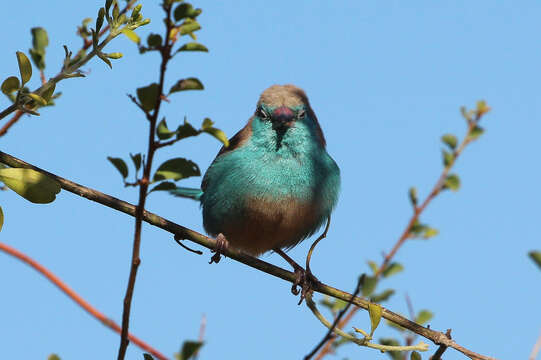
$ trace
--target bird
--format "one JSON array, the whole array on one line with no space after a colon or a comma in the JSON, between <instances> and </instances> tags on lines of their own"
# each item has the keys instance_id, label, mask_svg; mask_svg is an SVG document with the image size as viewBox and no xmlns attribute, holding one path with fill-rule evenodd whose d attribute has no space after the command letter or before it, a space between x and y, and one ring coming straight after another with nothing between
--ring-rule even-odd
<instances>
[{"instance_id":1,"label":"bird","mask_svg":"<svg viewBox=\"0 0 541 360\"><path fill-rule=\"evenodd\" d=\"M298 271L303 271L281 249L288 250L315 233L328 220L337 203L340 189L340 170L334 159L327 153L325 137L305 92L294 84L273 85L263 91L257 103L255 111L244 127L230 139L228 147L222 147L204 175L200 189L179 187L170 191L173 195L198 200L201 204L204 228L209 235L216 237L219 248L231 247L256 257L270 251L275 251L283 257ZM219 261L219 257L213 257L215 263Z\"/></svg>"}]
</instances>

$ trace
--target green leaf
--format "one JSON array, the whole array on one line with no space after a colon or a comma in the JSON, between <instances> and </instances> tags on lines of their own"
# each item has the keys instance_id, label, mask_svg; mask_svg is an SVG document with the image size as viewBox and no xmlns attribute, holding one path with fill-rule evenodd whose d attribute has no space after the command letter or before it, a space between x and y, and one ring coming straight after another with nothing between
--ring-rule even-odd
<instances>
[{"instance_id":1,"label":"green leaf","mask_svg":"<svg viewBox=\"0 0 541 360\"><path fill-rule=\"evenodd\" d=\"M169 92L169 94L176 92L188 90L203 90L204 88L203 84L201 83L199 79L195 78L186 78L188 79L183 79L179 80L176 84L172 86Z\"/></svg>"},{"instance_id":2,"label":"green leaf","mask_svg":"<svg viewBox=\"0 0 541 360\"><path fill-rule=\"evenodd\" d=\"M378 326L380 322L382 314L382 308L380 305L373 303L369 303L368 305L368 309L371 323L371 327L370 336L371 337Z\"/></svg>"},{"instance_id":3,"label":"green leaf","mask_svg":"<svg viewBox=\"0 0 541 360\"><path fill-rule=\"evenodd\" d=\"M32 36L32 40L33 48L40 51L45 51L45 48L49 45L49 41L47 33L45 29L41 27L36 27L31 29Z\"/></svg>"},{"instance_id":4,"label":"green leaf","mask_svg":"<svg viewBox=\"0 0 541 360\"><path fill-rule=\"evenodd\" d=\"M422 358L420 354L416 351L412 351L411 355L410 356L410 360L422 360Z\"/></svg>"},{"instance_id":5,"label":"green leaf","mask_svg":"<svg viewBox=\"0 0 541 360\"><path fill-rule=\"evenodd\" d=\"M484 130L482 127L475 125L477 126L474 126L468 135L468 138L471 140L475 140L481 136L484 132Z\"/></svg>"},{"instance_id":6,"label":"green leaf","mask_svg":"<svg viewBox=\"0 0 541 360\"><path fill-rule=\"evenodd\" d=\"M377 278L373 276L365 276L364 283L363 283L361 291L363 296L366 297L371 295L375 289L378 282Z\"/></svg>"},{"instance_id":7,"label":"green leaf","mask_svg":"<svg viewBox=\"0 0 541 360\"><path fill-rule=\"evenodd\" d=\"M190 34L196 31L201 29L200 25L197 21L189 19L186 19L184 23L180 26L178 27L178 31L181 36L183 35Z\"/></svg>"},{"instance_id":8,"label":"green leaf","mask_svg":"<svg viewBox=\"0 0 541 360\"><path fill-rule=\"evenodd\" d=\"M424 231L422 235L422 238L425 239L429 239L439 234L439 232L437 229L433 228L427 227Z\"/></svg>"},{"instance_id":9,"label":"green leaf","mask_svg":"<svg viewBox=\"0 0 541 360\"><path fill-rule=\"evenodd\" d=\"M137 96L142 106L145 111L150 111L155 108L158 99L159 93L159 87L157 83L153 83L145 87L137 88Z\"/></svg>"},{"instance_id":10,"label":"green leaf","mask_svg":"<svg viewBox=\"0 0 541 360\"><path fill-rule=\"evenodd\" d=\"M433 313L428 310L420 310L415 319L415 322L421 325L425 324L433 318Z\"/></svg>"},{"instance_id":11,"label":"green leaf","mask_svg":"<svg viewBox=\"0 0 541 360\"><path fill-rule=\"evenodd\" d=\"M100 52L99 53L98 51L97 56L103 61L112 69L112 65L110 61L105 54L104 54Z\"/></svg>"},{"instance_id":12,"label":"green leaf","mask_svg":"<svg viewBox=\"0 0 541 360\"><path fill-rule=\"evenodd\" d=\"M61 360L61 358L56 354L52 354L48 356L47 360Z\"/></svg>"},{"instance_id":13,"label":"green leaf","mask_svg":"<svg viewBox=\"0 0 541 360\"><path fill-rule=\"evenodd\" d=\"M368 261L368 264L374 274L378 271L378 265L373 261Z\"/></svg>"},{"instance_id":14,"label":"green leaf","mask_svg":"<svg viewBox=\"0 0 541 360\"><path fill-rule=\"evenodd\" d=\"M479 117L485 114L491 110L491 109L487 104L485 100L481 100L477 102L476 106L476 110L478 114Z\"/></svg>"},{"instance_id":15,"label":"green leaf","mask_svg":"<svg viewBox=\"0 0 541 360\"><path fill-rule=\"evenodd\" d=\"M537 265L541 270L541 251L530 251L528 255L532 260L533 261L537 264Z\"/></svg>"},{"instance_id":16,"label":"green leaf","mask_svg":"<svg viewBox=\"0 0 541 360\"><path fill-rule=\"evenodd\" d=\"M460 180L458 176L454 174L449 174L445 180L443 188L445 189L449 189L453 191L458 191L458 190L460 187Z\"/></svg>"},{"instance_id":17,"label":"green leaf","mask_svg":"<svg viewBox=\"0 0 541 360\"><path fill-rule=\"evenodd\" d=\"M382 338L378 340L381 345L392 346L399 346L400 344L397 339L389 338ZM402 360L402 352L398 351L390 351L386 352L393 360Z\"/></svg>"},{"instance_id":18,"label":"green leaf","mask_svg":"<svg viewBox=\"0 0 541 360\"><path fill-rule=\"evenodd\" d=\"M221 142L223 143L226 148L229 146L229 141L225 133L221 130L216 128L211 127L203 130L203 132L205 132L211 135Z\"/></svg>"},{"instance_id":19,"label":"green leaf","mask_svg":"<svg viewBox=\"0 0 541 360\"><path fill-rule=\"evenodd\" d=\"M144 353L143 356L144 356L144 360L154 360L154 359L150 354L146 353Z\"/></svg>"},{"instance_id":20,"label":"green leaf","mask_svg":"<svg viewBox=\"0 0 541 360\"><path fill-rule=\"evenodd\" d=\"M1 205L0 208L0 232L3 226L4 220L4 216L3 211Z\"/></svg>"},{"instance_id":21,"label":"green leaf","mask_svg":"<svg viewBox=\"0 0 541 360\"><path fill-rule=\"evenodd\" d=\"M47 105L47 101L40 96L34 93L27 93L29 94L25 94L28 96L37 103L42 106Z\"/></svg>"},{"instance_id":22,"label":"green leaf","mask_svg":"<svg viewBox=\"0 0 541 360\"><path fill-rule=\"evenodd\" d=\"M123 54L119 52L113 52L115 53L110 53L106 54L106 57L112 59L118 59L122 58Z\"/></svg>"},{"instance_id":23,"label":"green leaf","mask_svg":"<svg viewBox=\"0 0 541 360\"><path fill-rule=\"evenodd\" d=\"M96 23L95 28L96 26L95 32L98 33L99 33L103 24L104 19L105 15L105 10L103 7L99 9L97 18L96 19Z\"/></svg>"},{"instance_id":24,"label":"green leaf","mask_svg":"<svg viewBox=\"0 0 541 360\"><path fill-rule=\"evenodd\" d=\"M174 18L176 22L186 18L195 18L201 13L201 9L194 9L192 5L189 3L182 3L176 7L174 11Z\"/></svg>"},{"instance_id":25,"label":"green leaf","mask_svg":"<svg viewBox=\"0 0 541 360\"><path fill-rule=\"evenodd\" d=\"M402 265L398 263L394 262L390 264L383 270L382 275L385 277L389 277L395 274L400 272L404 269L403 265Z\"/></svg>"},{"instance_id":26,"label":"green leaf","mask_svg":"<svg viewBox=\"0 0 541 360\"><path fill-rule=\"evenodd\" d=\"M21 196L34 203L49 203L55 200L56 196L61 190L60 184L55 180L44 174L31 169L15 168L6 168L4 169L0 169L0 180L9 188Z\"/></svg>"},{"instance_id":27,"label":"green leaf","mask_svg":"<svg viewBox=\"0 0 541 360\"><path fill-rule=\"evenodd\" d=\"M14 76L11 76L6 79L2 82L1 88L2 92L6 95L8 95L12 93L20 88L20 83L18 78Z\"/></svg>"},{"instance_id":28,"label":"green leaf","mask_svg":"<svg viewBox=\"0 0 541 360\"><path fill-rule=\"evenodd\" d=\"M136 170L137 172L140 168L141 164L141 153L136 153L138 154L132 155L130 152L130 156L134 164Z\"/></svg>"},{"instance_id":29,"label":"green leaf","mask_svg":"<svg viewBox=\"0 0 541 360\"><path fill-rule=\"evenodd\" d=\"M140 42L140 37L133 31L129 29L125 28L122 31L123 34L127 36L126 37L137 44L141 43Z\"/></svg>"},{"instance_id":30,"label":"green leaf","mask_svg":"<svg viewBox=\"0 0 541 360\"><path fill-rule=\"evenodd\" d=\"M154 191L168 191L173 190L177 188L176 184L175 184L172 182L164 181L166 182L162 182L149 191L149 193L153 192Z\"/></svg>"},{"instance_id":31,"label":"green leaf","mask_svg":"<svg viewBox=\"0 0 541 360\"><path fill-rule=\"evenodd\" d=\"M449 146L450 149L453 150L456 148L458 141L456 136L452 134L446 134L441 137L442 142L448 146Z\"/></svg>"},{"instance_id":32,"label":"green leaf","mask_svg":"<svg viewBox=\"0 0 541 360\"><path fill-rule=\"evenodd\" d=\"M167 161L160 165L156 172L154 176L153 181L158 181L167 179L171 179L175 181L193 176L200 176L200 172L199 168L197 164L189 160L182 158L175 158Z\"/></svg>"},{"instance_id":33,"label":"green leaf","mask_svg":"<svg viewBox=\"0 0 541 360\"><path fill-rule=\"evenodd\" d=\"M30 79L32 75L32 68L29 60L25 54L21 52L17 51L16 54L18 62L21 78L22 85L26 84Z\"/></svg>"},{"instance_id":34,"label":"green leaf","mask_svg":"<svg viewBox=\"0 0 541 360\"><path fill-rule=\"evenodd\" d=\"M428 226L424 224L421 224L417 219L412 226L410 230L410 233L414 235L419 235L428 229Z\"/></svg>"},{"instance_id":35,"label":"green leaf","mask_svg":"<svg viewBox=\"0 0 541 360\"><path fill-rule=\"evenodd\" d=\"M451 166L453 164L454 160L454 154L445 150L442 150L443 162L444 166L447 167Z\"/></svg>"},{"instance_id":36,"label":"green leaf","mask_svg":"<svg viewBox=\"0 0 541 360\"><path fill-rule=\"evenodd\" d=\"M189 123L185 119L183 124L178 127L176 131L178 140L189 137L196 136L200 134L201 133L197 130Z\"/></svg>"},{"instance_id":37,"label":"green leaf","mask_svg":"<svg viewBox=\"0 0 541 360\"><path fill-rule=\"evenodd\" d=\"M168 139L172 137L176 134L176 131L170 131L167 126L165 118L163 118L159 123L157 127L157 135L160 140L163 140Z\"/></svg>"},{"instance_id":38,"label":"green leaf","mask_svg":"<svg viewBox=\"0 0 541 360\"><path fill-rule=\"evenodd\" d=\"M383 293L373 295L370 299L371 302L380 303L389 299L395 292L396 291L392 289L388 289L382 292Z\"/></svg>"},{"instance_id":39,"label":"green leaf","mask_svg":"<svg viewBox=\"0 0 541 360\"><path fill-rule=\"evenodd\" d=\"M115 167L120 173L123 178L125 179L128 175L128 168L126 164L123 159L119 158L107 157L107 158Z\"/></svg>"},{"instance_id":40,"label":"green leaf","mask_svg":"<svg viewBox=\"0 0 541 360\"><path fill-rule=\"evenodd\" d=\"M410 187L409 191L408 192L409 197L411 204L415 207L416 207L418 203L417 190L415 187Z\"/></svg>"},{"instance_id":41,"label":"green leaf","mask_svg":"<svg viewBox=\"0 0 541 360\"><path fill-rule=\"evenodd\" d=\"M53 97L53 96L55 89L56 84L55 82L51 82L49 86L42 92L42 98L45 99L48 104Z\"/></svg>"},{"instance_id":42,"label":"green leaf","mask_svg":"<svg viewBox=\"0 0 541 360\"><path fill-rule=\"evenodd\" d=\"M151 33L147 38L147 45L151 48L155 48L159 47L162 43L163 41L162 37L158 34Z\"/></svg>"},{"instance_id":43,"label":"green leaf","mask_svg":"<svg viewBox=\"0 0 541 360\"><path fill-rule=\"evenodd\" d=\"M185 44L176 51L176 52L191 51L195 51L208 52L208 48L202 44L195 42L191 42Z\"/></svg>"},{"instance_id":44,"label":"green leaf","mask_svg":"<svg viewBox=\"0 0 541 360\"><path fill-rule=\"evenodd\" d=\"M203 342L197 341L184 341L181 351L178 357L179 360L188 360L193 358L197 353L199 349L203 346Z\"/></svg>"}]
</instances>

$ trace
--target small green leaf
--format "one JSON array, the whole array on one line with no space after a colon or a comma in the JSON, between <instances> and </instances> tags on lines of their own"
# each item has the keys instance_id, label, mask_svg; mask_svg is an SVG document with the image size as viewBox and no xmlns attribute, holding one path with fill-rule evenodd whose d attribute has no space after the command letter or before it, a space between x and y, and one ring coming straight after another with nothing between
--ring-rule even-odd
<instances>
[{"instance_id":1,"label":"small green leaf","mask_svg":"<svg viewBox=\"0 0 541 360\"><path fill-rule=\"evenodd\" d=\"M103 61L112 69L112 65L110 61L105 54L104 54L100 52L99 53L98 51L97 56Z\"/></svg>"},{"instance_id":2,"label":"small green leaf","mask_svg":"<svg viewBox=\"0 0 541 360\"><path fill-rule=\"evenodd\" d=\"M191 42L185 44L177 50L177 52L190 51L195 51L208 52L208 48L202 44L195 42Z\"/></svg>"},{"instance_id":3,"label":"small green leaf","mask_svg":"<svg viewBox=\"0 0 541 360\"><path fill-rule=\"evenodd\" d=\"M4 81L1 86L1 88L2 92L6 95L8 95L12 93L20 88L20 83L18 78L14 76L11 76L4 80Z\"/></svg>"},{"instance_id":4,"label":"small green leaf","mask_svg":"<svg viewBox=\"0 0 541 360\"><path fill-rule=\"evenodd\" d=\"M445 180L443 188L445 189L449 189L453 191L458 191L458 190L460 187L460 180L458 176L454 174L449 174Z\"/></svg>"},{"instance_id":5,"label":"small green leaf","mask_svg":"<svg viewBox=\"0 0 541 360\"><path fill-rule=\"evenodd\" d=\"M130 156L134 164L136 170L137 172L140 168L141 164L141 153L136 153L138 154L132 155L130 152Z\"/></svg>"},{"instance_id":6,"label":"small green leaf","mask_svg":"<svg viewBox=\"0 0 541 360\"><path fill-rule=\"evenodd\" d=\"M145 87L137 88L137 96L142 106L145 111L150 111L155 108L158 99L159 93L159 87L157 83L153 83Z\"/></svg>"},{"instance_id":7,"label":"small green leaf","mask_svg":"<svg viewBox=\"0 0 541 360\"><path fill-rule=\"evenodd\" d=\"M202 123L202 127L201 125L202 130L204 130L208 128L211 128L214 124L214 122L209 118L205 118Z\"/></svg>"},{"instance_id":8,"label":"small green leaf","mask_svg":"<svg viewBox=\"0 0 541 360\"><path fill-rule=\"evenodd\" d=\"M176 134L176 131L170 131L167 126L165 118L165 116L159 123L157 127L157 135L160 140L163 140L168 139L172 137Z\"/></svg>"},{"instance_id":9,"label":"small green leaf","mask_svg":"<svg viewBox=\"0 0 541 360\"><path fill-rule=\"evenodd\" d=\"M49 203L55 200L56 196L61 190L60 184L55 180L44 174L31 169L15 168L5 168L0 170L0 180L9 188L26 199L34 203Z\"/></svg>"},{"instance_id":10,"label":"small green leaf","mask_svg":"<svg viewBox=\"0 0 541 360\"><path fill-rule=\"evenodd\" d=\"M97 18L96 19L96 23L95 28L96 26L95 32L98 33L99 33L103 24L105 15L105 10L103 7L99 9Z\"/></svg>"},{"instance_id":11,"label":"small green leaf","mask_svg":"<svg viewBox=\"0 0 541 360\"><path fill-rule=\"evenodd\" d=\"M27 93L29 94L25 94L28 96L37 103L42 106L47 105L47 101L40 96L34 93Z\"/></svg>"},{"instance_id":12,"label":"small green leaf","mask_svg":"<svg viewBox=\"0 0 541 360\"><path fill-rule=\"evenodd\" d=\"M477 126L474 126L468 135L468 138L471 140L475 140L481 136L484 132L484 130L482 127L475 125Z\"/></svg>"},{"instance_id":13,"label":"small green leaf","mask_svg":"<svg viewBox=\"0 0 541 360\"><path fill-rule=\"evenodd\" d=\"M184 23L180 26L179 25L178 31L181 36L183 35L190 34L196 31L201 29L200 25L197 21L189 19L186 19Z\"/></svg>"},{"instance_id":14,"label":"small green leaf","mask_svg":"<svg viewBox=\"0 0 541 360\"><path fill-rule=\"evenodd\" d=\"M382 292L383 293L373 295L370 299L371 302L380 303L389 299L395 292L393 289L388 289Z\"/></svg>"},{"instance_id":15,"label":"small green leaf","mask_svg":"<svg viewBox=\"0 0 541 360\"><path fill-rule=\"evenodd\" d=\"M424 231L422 235L422 238L425 239L429 239L439 234L439 232L437 229L433 228L427 227Z\"/></svg>"},{"instance_id":16,"label":"small green leaf","mask_svg":"<svg viewBox=\"0 0 541 360\"><path fill-rule=\"evenodd\" d=\"M25 54L21 52L17 51L16 53L20 72L22 85L26 84L30 79L32 75L32 67L29 60Z\"/></svg>"},{"instance_id":17,"label":"small green leaf","mask_svg":"<svg viewBox=\"0 0 541 360\"><path fill-rule=\"evenodd\" d=\"M529 256L536 264L541 270L541 251L530 251L529 254Z\"/></svg>"},{"instance_id":18,"label":"small green leaf","mask_svg":"<svg viewBox=\"0 0 541 360\"><path fill-rule=\"evenodd\" d=\"M106 54L106 57L112 59L118 59L122 58L123 54L119 52L113 52L115 53L110 53Z\"/></svg>"},{"instance_id":19,"label":"small green leaf","mask_svg":"<svg viewBox=\"0 0 541 360\"><path fill-rule=\"evenodd\" d=\"M378 271L378 265L373 261L368 261L368 264L374 274Z\"/></svg>"},{"instance_id":20,"label":"small green leaf","mask_svg":"<svg viewBox=\"0 0 541 360\"><path fill-rule=\"evenodd\" d=\"M154 359L150 354L146 353L144 353L143 356L144 356L144 360L154 360Z\"/></svg>"},{"instance_id":21,"label":"small green leaf","mask_svg":"<svg viewBox=\"0 0 541 360\"><path fill-rule=\"evenodd\" d=\"M366 297L371 295L375 289L378 282L377 278L373 276L365 276L364 283L363 283L361 291L363 296Z\"/></svg>"},{"instance_id":22,"label":"small green leaf","mask_svg":"<svg viewBox=\"0 0 541 360\"><path fill-rule=\"evenodd\" d=\"M168 191L173 190L177 188L176 184L175 184L172 182L164 181L166 182L162 182L157 185L151 190L148 192L150 193L154 191Z\"/></svg>"},{"instance_id":23,"label":"small green leaf","mask_svg":"<svg viewBox=\"0 0 541 360\"><path fill-rule=\"evenodd\" d=\"M126 37L137 44L141 43L140 42L140 37L133 31L129 29L125 28L122 31L123 34L127 36Z\"/></svg>"},{"instance_id":24,"label":"small green leaf","mask_svg":"<svg viewBox=\"0 0 541 360\"><path fill-rule=\"evenodd\" d=\"M414 235L419 235L428 229L428 226L424 224L421 224L417 219L414 224L412 226L410 230L410 233Z\"/></svg>"},{"instance_id":25,"label":"small green leaf","mask_svg":"<svg viewBox=\"0 0 541 360\"><path fill-rule=\"evenodd\" d=\"M443 162L444 166L447 167L451 166L453 164L455 156L454 155L454 154L445 150L442 150Z\"/></svg>"},{"instance_id":26,"label":"small green leaf","mask_svg":"<svg viewBox=\"0 0 541 360\"><path fill-rule=\"evenodd\" d=\"M410 360L422 360L422 358L420 354L416 351L413 351L410 356Z\"/></svg>"},{"instance_id":27,"label":"small green leaf","mask_svg":"<svg viewBox=\"0 0 541 360\"><path fill-rule=\"evenodd\" d=\"M403 265L402 265L398 263L394 262L390 264L383 270L382 275L385 277L389 277L395 274L400 272L404 269Z\"/></svg>"},{"instance_id":28,"label":"small green leaf","mask_svg":"<svg viewBox=\"0 0 541 360\"><path fill-rule=\"evenodd\" d=\"M491 110L491 109L487 104L485 100L481 100L477 102L476 106L476 110L479 117L485 114Z\"/></svg>"},{"instance_id":29,"label":"small green leaf","mask_svg":"<svg viewBox=\"0 0 541 360\"><path fill-rule=\"evenodd\" d=\"M128 168L126 164L123 159L119 158L107 157L107 158L115 167L120 173L123 178L125 179L128 175Z\"/></svg>"},{"instance_id":30,"label":"small green leaf","mask_svg":"<svg viewBox=\"0 0 541 360\"><path fill-rule=\"evenodd\" d=\"M186 18L195 18L201 13L201 9L194 9L192 5L189 3L182 3L175 8L174 13L174 18L176 22Z\"/></svg>"},{"instance_id":31,"label":"small green leaf","mask_svg":"<svg viewBox=\"0 0 541 360\"><path fill-rule=\"evenodd\" d=\"M45 29L41 27L36 27L31 29L32 37L33 49L41 51L45 51L45 48L49 45L49 41L47 33Z\"/></svg>"},{"instance_id":32,"label":"small green leaf","mask_svg":"<svg viewBox=\"0 0 541 360\"><path fill-rule=\"evenodd\" d=\"M410 187L409 191L408 193L411 204L415 207L416 207L418 203L417 190L415 187Z\"/></svg>"},{"instance_id":33,"label":"small green leaf","mask_svg":"<svg viewBox=\"0 0 541 360\"><path fill-rule=\"evenodd\" d=\"M154 176L153 181L158 181L167 179L171 179L175 181L193 176L200 176L200 172L199 168L197 164L189 160L182 158L175 158L167 161L160 165L156 172Z\"/></svg>"},{"instance_id":34,"label":"small green leaf","mask_svg":"<svg viewBox=\"0 0 541 360\"><path fill-rule=\"evenodd\" d=\"M378 326L380 322L382 314L382 308L380 305L373 303L369 303L368 305L368 309L371 323L371 327L370 336L371 337Z\"/></svg>"},{"instance_id":35,"label":"small green leaf","mask_svg":"<svg viewBox=\"0 0 541 360\"><path fill-rule=\"evenodd\" d=\"M433 318L433 313L428 310L420 310L415 319L415 322L421 325L425 324Z\"/></svg>"},{"instance_id":36,"label":"small green leaf","mask_svg":"<svg viewBox=\"0 0 541 360\"><path fill-rule=\"evenodd\" d=\"M158 34L151 33L147 38L147 45L151 48L155 48L159 47L162 43L162 37Z\"/></svg>"},{"instance_id":37,"label":"small green leaf","mask_svg":"<svg viewBox=\"0 0 541 360\"><path fill-rule=\"evenodd\" d=\"M203 345L203 342L197 341L185 341L182 346L181 352L180 353L178 357L179 360L187 360L192 359Z\"/></svg>"},{"instance_id":38,"label":"small green leaf","mask_svg":"<svg viewBox=\"0 0 541 360\"><path fill-rule=\"evenodd\" d=\"M169 92L169 94L176 92L188 90L203 90L204 88L203 84L201 83L199 79L195 78L186 78L188 79L183 79L179 80L176 84L172 86Z\"/></svg>"},{"instance_id":39,"label":"small green leaf","mask_svg":"<svg viewBox=\"0 0 541 360\"><path fill-rule=\"evenodd\" d=\"M452 150L454 150L456 148L458 141L456 136L452 134L444 134L441 139L443 143L447 145Z\"/></svg>"},{"instance_id":40,"label":"small green leaf","mask_svg":"<svg viewBox=\"0 0 541 360\"><path fill-rule=\"evenodd\" d=\"M54 82L50 82L50 84L42 93L42 98L45 99L48 104L53 97L53 96L55 89L56 83Z\"/></svg>"},{"instance_id":41,"label":"small green leaf","mask_svg":"<svg viewBox=\"0 0 541 360\"><path fill-rule=\"evenodd\" d=\"M183 124L178 127L176 132L177 134L177 139L181 139L189 137L196 136L200 134L200 132L198 131L189 123L185 119Z\"/></svg>"},{"instance_id":42,"label":"small green leaf","mask_svg":"<svg viewBox=\"0 0 541 360\"><path fill-rule=\"evenodd\" d=\"M223 143L226 148L229 146L229 141L225 133L221 130L216 128L211 127L203 130L203 132L205 132L211 135L221 142Z\"/></svg>"},{"instance_id":43,"label":"small green leaf","mask_svg":"<svg viewBox=\"0 0 541 360\"><path fill-rule=\"evenodd\" d=\"M0 232L3 226L4 220L4 215L1 205L0 208Z\"/></svg>"},{"instance_id":44,"label":"small green leaf","mask_svg":"<svg viewBox=\"0 0 541 360\"><path fill-rule=\"evenodd\" d=\"M48 356L47 360L61 360L61 358L56 354L52 354Z\"/></svg>"}]
</instances>

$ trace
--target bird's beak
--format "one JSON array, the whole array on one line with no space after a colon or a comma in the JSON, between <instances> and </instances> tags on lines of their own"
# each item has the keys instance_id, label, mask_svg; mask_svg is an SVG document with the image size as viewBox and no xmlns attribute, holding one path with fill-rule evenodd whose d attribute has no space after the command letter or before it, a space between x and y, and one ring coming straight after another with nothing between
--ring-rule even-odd
<instances>
[{"instance_id":1,"label":"bird's beak","mask_svg":"<svg viewBox=\"0 0 541 360\"><path fill-rule=\"evenodd\" d=\"M278 129L286 129L292 126L294 122L294 112L286 106L282 106L275 109L271 116L271 120L273 125L273 129L277 130Z\"/></svg>"}]
</instances>

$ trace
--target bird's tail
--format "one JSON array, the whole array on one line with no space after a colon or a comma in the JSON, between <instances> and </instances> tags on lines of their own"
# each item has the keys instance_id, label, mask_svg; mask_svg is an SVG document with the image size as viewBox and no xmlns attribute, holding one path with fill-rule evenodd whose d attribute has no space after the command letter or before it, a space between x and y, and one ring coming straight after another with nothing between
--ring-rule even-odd
<instances>
[{"instance_id":1,"label":"bird's tail","mask_svg":"<svg viewBox=\"0 0 541 360\"><path fill-rule=\"evenodd\" d=\"M176 189L168 191L175 196L179 197L188 198L199 201L202 195L203 195L203 191L200 189L193 188L177 187Z\"/></svg>"}]
</instances>

